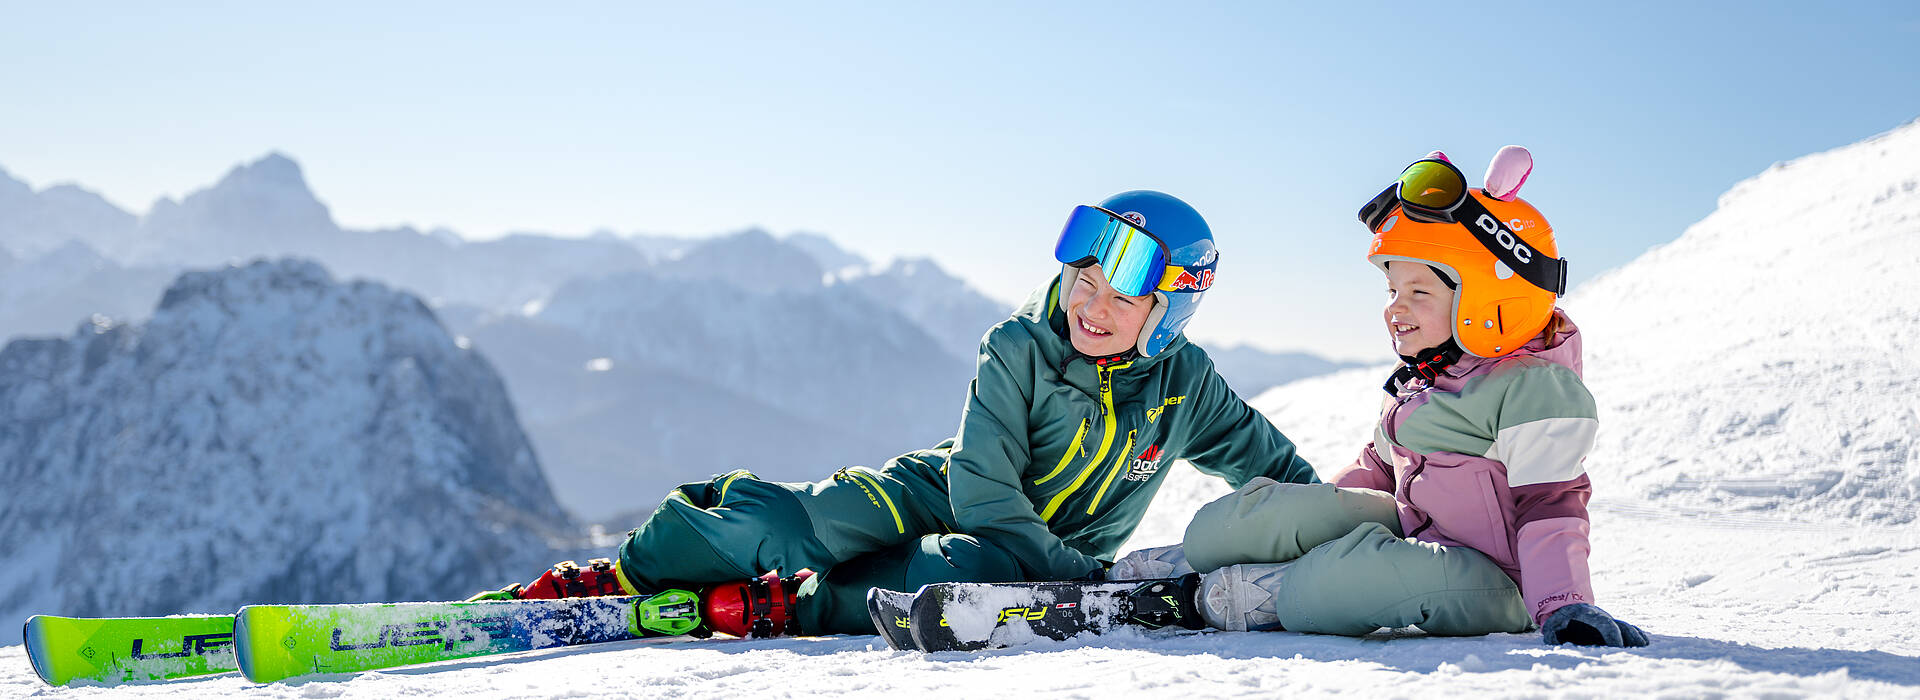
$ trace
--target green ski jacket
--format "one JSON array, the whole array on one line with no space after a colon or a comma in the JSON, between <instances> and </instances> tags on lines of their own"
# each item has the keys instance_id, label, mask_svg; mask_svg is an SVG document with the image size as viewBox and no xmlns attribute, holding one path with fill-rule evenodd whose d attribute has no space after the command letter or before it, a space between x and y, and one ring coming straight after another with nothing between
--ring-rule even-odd
<instances>
[{"instance_id":1,"label":"green ski jacket","mask_svg":"<svg viewBox=\"0 0 1920 700\"><path fill-rule=\"evenodd\" d=\"M1072 351L1057 278L984 336L958 435L939 449L895 461L898 465L942 463L957 530L1010 550L1035 580L1083 577L1110 560L1139 523L1173 460L1182 459L1238 488L1260 475L1282 482L1316 483L1312 467L1297 455L1293 443L1227 386L1204 351L1181 336L1156 356L1100 365Z\"/></svg>"}]
</instances>

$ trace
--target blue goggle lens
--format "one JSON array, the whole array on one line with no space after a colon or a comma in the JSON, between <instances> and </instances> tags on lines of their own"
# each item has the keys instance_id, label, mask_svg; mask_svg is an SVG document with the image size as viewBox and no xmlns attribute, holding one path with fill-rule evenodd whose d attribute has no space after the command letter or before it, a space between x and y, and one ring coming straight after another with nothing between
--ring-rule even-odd
<instances>
[{"instance_id":1,"label":"blue goggle lens","mask_svg":"<svg viewBox=\"0 0 1920 700\"><path fill-rule=\"evenodd\" d=\"M1144 230L1115 214L1096 207L1078 206L1073 211L1063 230L1056 248L1056 259L1063 264L1080 266L1091 263L1099 264L1110 285L1121 294L1129 296L1147 295L1160 286L1167 271L1168 255L1164 245Z\"/></svg>"}]
</instances>

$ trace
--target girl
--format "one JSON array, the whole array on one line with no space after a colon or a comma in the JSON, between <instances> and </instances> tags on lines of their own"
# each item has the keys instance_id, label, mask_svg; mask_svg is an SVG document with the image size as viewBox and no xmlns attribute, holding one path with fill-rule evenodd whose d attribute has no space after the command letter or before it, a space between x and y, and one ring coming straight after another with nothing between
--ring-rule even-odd
<instances>
[{"instance_id":1,"label":"girl","mask_svg":"<svg viewBox=\"0 0 1920 700\"><path fill-rule=\"evenodd\" d=\"M1643 646L1646 634L1596 607L1587 564L1590 484L1582 466L1597 427L1594 401L1581 381L1581 333L1554 301L1564 291L1565 269L1544 216L1515 195L1533 166L1527 150L1511 145L1497 153L1481 190L1469 191L1462 174L1438 151L1415 163L1359 213L1373 235L1368 260L1384 271L1389 287L1383 321L1403 364L1387 382L1384 408L1371 444L1327 485L1278 484L1259 480L1201 509L1185 534L1184 557L1203 572L1197 603L1209 625L1232 630L1286 630L1351 635L1414 624L1432 635L1472 635L1540 628L1546 644ZM1115 578L1165 574L1181 553L1163 549L1131 554L1115 566Z\"/></svg>"}]
</instances>

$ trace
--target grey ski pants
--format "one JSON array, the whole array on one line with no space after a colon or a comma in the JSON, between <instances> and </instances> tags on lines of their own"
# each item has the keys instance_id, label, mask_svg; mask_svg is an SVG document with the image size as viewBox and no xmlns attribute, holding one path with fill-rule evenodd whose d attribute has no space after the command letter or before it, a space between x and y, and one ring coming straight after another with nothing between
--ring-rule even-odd
<instances>
[{"instance_id":1,"label":"grey ski pants","mask_svg":"<svg viewBox=\"0 0 1920 700\"><path fill-rule=\"evenodd\" d=\"M1230 610L1238 629L1272 629L1357 636L1383 628L1415 626L1433 635L1476 635L1497 632L1523 632L1533 627L1514 581L1487 557L1471 548L1440 545L1402 537L1394 497L1377 490L1340 488L1327 484L1286 484L1258 478L1241 489L1201 508L1187 529L1183 546L1189 563L1211 583L1238 610Z\"/></svg>"}]
</instances>

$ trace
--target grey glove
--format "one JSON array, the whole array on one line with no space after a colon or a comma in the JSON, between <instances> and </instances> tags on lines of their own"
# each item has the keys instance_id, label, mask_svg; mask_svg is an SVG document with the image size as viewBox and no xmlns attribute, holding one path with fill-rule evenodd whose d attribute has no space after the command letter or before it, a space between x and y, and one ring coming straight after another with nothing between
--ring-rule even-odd
<instances>
[{"instance_id":1,"label":"grey glove","mask_svg":"<svg viewBox=\"0 0 1920 700\"><path fill-rule=\"evenodd\" d=\"M1648 636L1636 626L1615 619L1602 609L1588 603L1577 603L1564 606L1554 611L1541 625L1543 643L1549 645L1572 644L1585 646L1642 647L1650 643Z\"/></svg>"}]
</instances>

